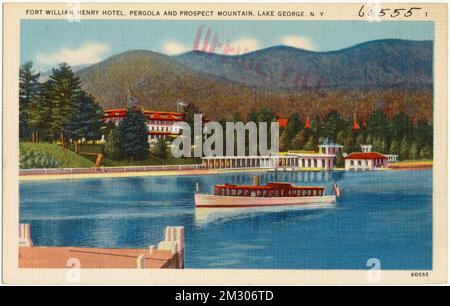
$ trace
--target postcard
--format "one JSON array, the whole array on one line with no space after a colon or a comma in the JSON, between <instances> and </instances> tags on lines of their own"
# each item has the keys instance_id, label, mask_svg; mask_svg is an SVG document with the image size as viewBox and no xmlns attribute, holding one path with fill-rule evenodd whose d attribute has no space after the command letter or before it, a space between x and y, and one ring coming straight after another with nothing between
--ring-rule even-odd
<instances>
[{"instance_id":1,"label":"postcard","mask_svg":"<svg viewBox=\"0 0 450 306\"><path fill-rule=\"evenodd\" d=\"M290 4L74 3L8 3L3 5L3 282L10 284L139 284L178 285L199 284L272 285L329 284L438 284L447 282L447 5L410 3Z\"/></svg>"}]
</instances>

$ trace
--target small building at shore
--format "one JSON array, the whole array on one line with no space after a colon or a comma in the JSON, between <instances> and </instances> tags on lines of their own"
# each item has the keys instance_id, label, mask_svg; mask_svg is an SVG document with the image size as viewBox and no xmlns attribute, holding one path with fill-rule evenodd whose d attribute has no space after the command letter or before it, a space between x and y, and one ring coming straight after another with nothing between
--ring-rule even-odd
<instances>
[{"instance_id":1,"label":"small building at shore","mask_svg":"<svg viewBox=\"0 0 450 306\"><path fill-rule=\"evenodd\" d=\"M349 154L345 158L345 170L374 170L378 168L382 168L387 167L388 163L388 157L379 153L375 152L357 152Z\"/></svg>"}]
</instances>

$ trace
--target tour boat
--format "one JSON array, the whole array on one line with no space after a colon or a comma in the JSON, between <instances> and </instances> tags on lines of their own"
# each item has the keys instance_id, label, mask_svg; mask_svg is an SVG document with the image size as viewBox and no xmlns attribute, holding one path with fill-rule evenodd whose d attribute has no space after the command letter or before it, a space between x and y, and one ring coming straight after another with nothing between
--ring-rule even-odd
<instances>
[{"instance_id":1,"label":"tour boat","mask_svg":"<svg viewBox=\"0 0 450 306\"><path fill-rule=\"evenodd\" d=\"M276 206L297 205L320 204L332 204L336 202L336 196L339 196L340 192L336 184L334 184L335 195L326 195L325 187L319 186L294 186L289 183L275 182L271 182L264 186L259 185L259 178L256 176L254 185L245 186L241 185L234 185L230 184L218 185L214 186L214 195L196 193L195 198L195 206L201 208L240 208L263 207Z\"/></svg>"}]
</instances>

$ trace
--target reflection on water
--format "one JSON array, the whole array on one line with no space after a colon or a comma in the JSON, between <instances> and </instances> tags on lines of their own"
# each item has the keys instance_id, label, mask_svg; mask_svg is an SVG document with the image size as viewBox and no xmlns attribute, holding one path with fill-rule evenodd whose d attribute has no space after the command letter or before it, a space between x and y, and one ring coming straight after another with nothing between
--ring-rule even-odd
<instances>
[{"instance_id":1,"label":"reflection on water","mask_svg":"<svg viewBox=\"0 0 450 306\"><path fill-rule=\"evenodd\" d=\"M415 171L323 172L279 172L257 173L261 178L261 184L274 181L289 182L295 185L323 185L331 195L333 182L337 182L343 192L336 205L321 207L274 207L251 209L223 209L215 210L194 208L195 182L199 182L201 193L210 193L216 184L253 184L253 173L229 173L201 176L186 176L146 177L28 182L20 182L20 222L31 224L32 238L35 245L135 248L144 248L161 241L166 225L185 225L186 244L185 257L187 268L353 269L365 269L368 258L379 258L383 269L425 270L432 268L432 170Z\"/></svg>"},{"instance_id":2,"label":"reflection on water","mask_svg":"<svg viewBox=\"0 0 450 306\"><path fill-rule=\"evenodd\" d=\"M195 208L195 225L200 226L205 225L211 222L224 222L229 221L235 219L246 218L250 218L264 213L268 214L272 213L287 212L304 211L322 209L331 209L337 206L334 204L310 204L306 205L301 205L283 206L275 207L277 206L263 207L239 208Z\"/></svg>"}]
</instances>

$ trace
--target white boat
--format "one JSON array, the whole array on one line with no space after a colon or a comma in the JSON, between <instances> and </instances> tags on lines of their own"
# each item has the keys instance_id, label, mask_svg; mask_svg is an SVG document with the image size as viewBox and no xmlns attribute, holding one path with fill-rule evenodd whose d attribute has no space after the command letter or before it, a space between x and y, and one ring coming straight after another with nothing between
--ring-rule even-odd
<instances>
[{"instance_id":1,"label":"white boat","mask_svg":"<svg viewBox=\"0 0 450 306\"><path fill-rule=\"evenodd\" d=\"M241 208L264 207L275 206L298 205L323 204L332 204L336 202L336 195L326 195L324 186L294 186L289 183L283 183L277 182L269 183L264 186L259 186L259 178L256 176L254 185L247 186L226 184L222 185L216 185L214 189L214 194L195 194L195 206L201 208ZM334 187L337 194L339 194L336 184Z\"/></svg>"}]
</instances>

